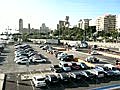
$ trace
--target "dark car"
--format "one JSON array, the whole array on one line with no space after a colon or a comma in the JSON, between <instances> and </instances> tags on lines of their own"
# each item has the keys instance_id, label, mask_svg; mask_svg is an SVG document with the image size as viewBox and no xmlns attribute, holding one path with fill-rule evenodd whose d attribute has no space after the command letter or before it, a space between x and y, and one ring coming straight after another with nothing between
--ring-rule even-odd
<instances>
[{"instance_id":1,"label":"dark car","mask_svg":"<svg viewBox=\"0 0 120 90\"><path fill-rule=\"evenodd\" d=\"M57 59L58 54L62 53L64 52L55 52L55 56Z\"/></svg>"},{"instance_id":2,"label":"dark car","mask_svg":"<svg viewBox=\"0 0 120 90\"><path fill-rule=\"evenodd\" d=\"M79 62L81 63L76 64L80 66L80 70L84 70L93 69L93 67L91 67L87 66L84 62Z\"/></svg>"},{"instance_id":3,"label":"dark car","mask_svg":"<svg viewBox=\"0 0 120 90\"><path fill-rule=\"evenodd\" d=\"M71 80L76 81L77 80L81 80L85 78L85 75L83 73L79 72L72 72L68 75L70 75Z\"/></svg>"},{"instance_id":4,"label":"dark car","mask_svg":"<svg viewBox=\"0 0 120 90\"><path fill-rule=\"evenodd\" d=\"M71 68L73 70L80 70L80 65L75 64L77 63L72 63Z\"/></svg>"},{"instance_id":5,"label":"dark car","mask_svg":"<svg viewBox=\"0 0 120 90\"><path fill-rule=\"evenodd\" d=\"M46 75L45 79L46 77L46 83L48 83L53 84L58 82L58 80L57 76L53 74L48 74L50 75Z\"/></svg>"},{"instance_id":6,"label":"dark car","mask_svg":"<svg viewBox=\"0 0 120 90\"><path fill-rule=\"evenodd\" d=\"M94 82L98 81L97 76L96 74L92 73L88 70L83 70L85 71L81 71L83 72L85 76L87 81L96 81Z\"/></svg>"},{"instance_id":7,"label":"dark car","mask_svg":"<svg viewBox=\"0 0 120 90\"><path fill-rule=\"evenodd\" d=\"M60 67L58 66L60 65L53 65L49 68L51 68L51 71L58 73L62 72L62 68Z\"/></svg>"},{"instance_id":8,"label":"dark car","mask_svg":"<svg viewBox=\"0 0 120 90\"><path fill-rule=\"evenodd\" d=\"M70 76L66 73L59 73L58 76L58 78L60 81L67 82L70 80Z\"/></svg>"},{"instance_id":9,"label":"dark car","mask_svg":"<svg viewBox=\"0 0 120 90\"><path fill-rule=\"evenodd\" d=\"M73 61L74 57L73 55L66 55L60 58L62 59L59 60L66 61Z\"/></svg>"}]
</instances>

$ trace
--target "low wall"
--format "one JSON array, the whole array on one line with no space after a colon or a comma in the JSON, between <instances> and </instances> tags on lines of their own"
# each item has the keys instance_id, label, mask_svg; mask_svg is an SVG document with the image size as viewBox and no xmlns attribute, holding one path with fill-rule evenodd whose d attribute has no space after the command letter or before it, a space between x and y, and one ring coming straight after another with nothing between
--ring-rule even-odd
<instances>
[{"instance_id":1,"label":"low wall","mask_svg":"<svg viewBox=\"0 0 120 90\"><path fill-rule=\"evenodd\" d=\"M120 43L112 43L98 42L88 42L89 45L96 45L106 47L114 48L118 48L120 52ZM74 44L78 43L78 44L82 42L80 41L75 41L65 40L61 40L59 41L65 44L66 43ZM40 39L36 39L32 39L32 41L40 42ZM43 41L45 41L45 39L41 39Z\"/></svg>"}]
</instances>

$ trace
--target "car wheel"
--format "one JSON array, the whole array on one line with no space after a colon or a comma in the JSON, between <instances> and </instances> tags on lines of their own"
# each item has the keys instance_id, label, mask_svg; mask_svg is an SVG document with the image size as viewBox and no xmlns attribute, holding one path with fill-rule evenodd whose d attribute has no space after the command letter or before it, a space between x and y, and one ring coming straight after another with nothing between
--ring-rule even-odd
<instances>
[{"instance_id":1,"label":"car wheel","mask_svg":"<svg viewBox=\"0 0 120 90\"><path fill-rule=\"evenodd\" d=\"M18 64L21 64L19 61Z\"/></svg>"}]
</instances>

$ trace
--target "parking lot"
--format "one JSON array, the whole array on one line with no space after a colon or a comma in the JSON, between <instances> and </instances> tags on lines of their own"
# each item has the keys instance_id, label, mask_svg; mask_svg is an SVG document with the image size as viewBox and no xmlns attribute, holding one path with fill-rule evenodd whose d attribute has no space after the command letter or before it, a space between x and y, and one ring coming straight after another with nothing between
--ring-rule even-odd
<instances>
[{"instance_id":1,"label":"parking lot","mask_svg":"<svg viewBox=\"0 0 120 90\"><path fill-rule=\"evenodd\" d=\"M30 44L33 48L46 57L48 61L47 63L31 64L29 66L23 65L16 64L13 60L14 60L14 46L12 45L7 46L4 51L0 57L2 59L0 67L0 72L6 73L7 75L6 81L6 85L5 90L23 90L21 89L26 90L24 89L29 90L37 90L41 88L36 88L33 85L32 81L30 80L25 81L24 79L24 81L20 80L19 76L18 78L18 73L32 72L35 71L42 71L46 70L46 71L50 68L51 64L57 64L59 63L59 59L58 61L55 56L46 52L47 51L42 50L37 46L39 45ZM46 88L42 88L41 89L46 90L57 90L55 89L62 90L72 90L70 89L79 90L87 90L93 88L99 87L107 85L118 84L120 84L120 79L116 78L118 79L114 78L116 79L108 79L104 81L100 81L99 83L93 82L80 81L77 82L71 81L68 83L64 83L60 82L55 85L47 85L47 87ZM112 58L100 55L98 55L96 56L102 59L100 63L99 61L99 64L103 64L108 62L112 64L116 63L115 62L114 58ZM79 57L83 59L87 56L88 56L88 54L80 53L82 52L76 53L74 52L76 51L66 51L70 54L76 55L75 56L75 57ZM12 85L13 87L10 86ZM28 71L29 69L29 72Z\"/></svg>"}]
</instances>

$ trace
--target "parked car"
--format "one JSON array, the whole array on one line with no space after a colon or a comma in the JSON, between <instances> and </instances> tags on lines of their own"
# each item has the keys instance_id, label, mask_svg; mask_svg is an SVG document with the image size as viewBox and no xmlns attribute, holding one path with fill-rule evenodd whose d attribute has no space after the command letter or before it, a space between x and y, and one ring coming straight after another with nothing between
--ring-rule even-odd
<instances>
[{"instance_id":1,"label":"parked car","mask_svg":"<svg viewBox=\"0 0 120 90\"><path fill-rule=\"evenodd\" d=\"M97 62L98 64L99 60L97 57L93 56L88 56L85 60L85 61L93 63L93 62Z\"/></svg>"},{"instance_id":2,"label":"parked car","mask_svg":"<svg viewBox=\"0 0 120 90\"><path fill-rule=\"evenodd\" d=\"M88 43L85 41L81 41L80 47L83 48L88 48Z\"/></svg>"},{"instance_id":3,"label":"parked car","mask_svg":"<svg viewBox=\"0 0 120 90\"><path fill-rule=\"evenodd\" d=\"M80 71L82 72L82 74L83 72L86 78L84 78L88 81L96 81L94 82L98 81L97 76L95 73L91 73L89 70L85 70L84 71Z\"/></svg>"},{"instance_id":4,"label":"parked car","mask_svg":"<svg viewBox=\"0 0 120 90\"><path fill-rule=\"evenodd\" d=\"M104 78L108 77L108 73L105 71L104 70L102 67L98 66L97 66L93 69L89 70L90 72L96 74L98 79L100 78Z\"/></svg>"},{"instance_id":5,"label":"parked car","mask_svg":"<svg viewBox=\"0 0 120 90\"><path fill-rule=\"evenodd\" d=\"M49 68L51 68L51 71L58 73L62 72L63 71L61 67L58 66L60 65L53 65Z\"/></svg>"},{"instance_id":6,"label":"parked car","mask_svg":"<svg viewBox=\"0 0 120 90\"><path fill-rule=\"evenodd\" d=\"M61 81L66 82L70 81L70 77L69 74L65 73L60 73L59 72L58 77L60 80Z\"/></svg>"},{"instance_id":7,"label":"parked car","mask_svg":"<svg viewBox=\"0 0 120 90\"><path fill-rule=\"evenodd\" d=\"M63 61L59 63L59 65L63 70L64 71L68 71L66 72L71 71L71 67L69 66L67 62L63 62Z\"/></svg>"},{"instance_id":8,"label":"parked car","mask_svg":"<svg viewBox=\"0 0 120 90\"><path fill-rule=\"evenodd\" d=\"M58 80L57 76L53 74L48 74L50 75L46 75L45 79L46 77L46 82L49 83L53 84L58 82Z\"/></svg>"},{"instance_id":9,"label":"parked car","mask_svg":"<svg viewBox=\"0 0 120 90\"><path fill-rule=\"evenodd\" d=\"M56 52L54 53L56 58L59 56L57 55L64 52L57 51L59 52Z\"/></svg>"},{"instance_id":10,"label":"parked car","mask_svg":"<svg viewBox=\"0 0 120 90\"><path fill-rule=\"evenodd\" d=\"M119 69L113 65L109 64L105 64L104 66L101 66L106 72L112 76L120 76L120 69Z\"/></svg>"},{"instance_id":11,"label":"parked car","mask_svg":"<svg viewBox=\"0 0 120 90\"><path fill-rule=\"evenodd\" d=\"M32 62L35 63L39 63L46 62L46 59L41 58L39 55L36 55L32 56L28 59Z\"/></svg>"},{"instance_id":12,"label":"parked car","mask_svg":"<svg viewBox=\"0 0 120 90\"><path fill-rule=\"evenodd\" d=\"M54 54L54 53L59 51L52 47L49 47L47 50L48 53Z\"/></svg>"},{"instance_id":13,"label":"parked car","mask_svg":"<svg viewBox=\"0 0 120 90\"><path fill-rule=\"evenodd\" d=\"M91 55L99 55L99 53L95 50L94 49L91 53Z\"/></svg>"},{"instance_id":14,"label":"parked car","mask_svg":"<svg viewBox=\"0 0 120 90\"><path fill-rule=\"evenodd\" d=\"M81 47L80 49L80 45L79 47L77 46L72 47L72 50L75 51L80 51Z\"/></svg>"},{"instance_id":15,"label":"parked car","mask_svg":"<svg viewBox=\"0 0 120 90\"><path fill-rule=\"evenodd\" d=\"M39 49L40 48L44 47L44 45L39 45Z\"/></svg>"},{"instance_id":16,"label":"parked car","mask_svg":"<svg viewBox=\"0 0 120 90\"><path fill-rule=\"evenodd\" d=\"M14 59L15 63L18 59L19 60L26 58L28 59L27 56L18 56L20 57L15 57Z\"/></svg>"},{"instance_id":17,"label":"parked car","mask_svg":"<svg viewBox=\"0 0 120 90\"><path fill-rule=\"evenodd\" d=\"M80 70L84 70L93 69L95 67L90 67L83 62L77 62L77 66L78 64L80 66Z\"/></svg>"},{"instance_id":18,"label":"parked car","mask_svg":"<svg viewBox=\"0 0 120 90\"><path fill-rule=\"evenodd\" d=\"M31 62L27 59L29 58L23 58L16 61L17 64L24 64L29 63Z\"/></svg>"},{"instance_id":19,"label":"parked car","mask_svg":"<svg viewBox=\"0 0 120 90\"><path fill-rule=\"evenodd\" d=\"M35 87L45 87L47 85L45 81L45 77L44 77L40 75L38 76L33 76L32 80Z\"/></svg>"},{"instance_id":20,"label":"parked car","mask_svg":"<svg viewBox=\"0 0 120 90\"><path fill-rule=\"evenodd\" d=\"M68 62L66 61L73 61L74 57L73 55L63 55L60 59L60 60Z\"/></svg>"},{"instance_id":21,"label":"parked car","mask_svg":"<svg viewBox=\"0 0 120 90\"><path fill-rule=\"evenodd\" d=\"M85 77L84 73L80 72L71 72L69 73L71 80L73 80L74 81L84 79Z\"/></svg>"},{"instance_id":22,"label":"parked car","mask_svg":"<svg viewBox=\"0 0 120 90\"><path fill-rule=\"evenodd\" d=\"M61 60L61 58L67 56L67 53L61 53L57 55L57 59Z\"/></svg>"},{"instance_id":23,"label":"parked car","mask_svg":"<svg viewBox=\"0 0 120 90\"><path fill-rule=\"evenodd\" d=\"M80 65L76 65L78 64L75 62L70 63L72 64L71 67L72 70L80 70Z\"/></svg>"},{"instance_id":24,"label":"parked car","mask_svg":"<svg viewBox=\"0 0 120 90\"><path fill-rule=\"evenodd\" d=\"M22 53L19 53L15 54L15 57L26 56L27 58L28 54L24 53L20 52Z\"/></svg>"},{"instance_id":25,"label":"parked car","mask_svg":"<svg viewBox=\"0 0 120 90\"><path fill-rule=\"evenodd\" d=\"M46 45L40 49L44 50L47 50L49 47L50 46Z\"/></svg>"}]
</instances>

